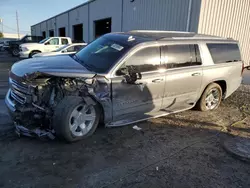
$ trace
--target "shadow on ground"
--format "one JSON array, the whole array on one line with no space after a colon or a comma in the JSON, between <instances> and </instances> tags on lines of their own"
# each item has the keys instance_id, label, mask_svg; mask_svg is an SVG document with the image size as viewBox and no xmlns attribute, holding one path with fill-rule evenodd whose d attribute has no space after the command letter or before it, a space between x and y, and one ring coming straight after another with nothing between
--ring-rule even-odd
<instances>
[{"instance_id":1,"label":"shadow on ground","mask_svg":"<svg viewBox=\"0 0 250 188\"><path fill-rule=\"evenodd\" d=\"M250 182L249 178L250 170L250 164L241 161L228 154L223 148L221 143L226 139L233 137L243 137L249 139L250 119L246 112L250 103L250 89L246 86L242 86L239 90L223 103L219 109L213 112L203 113L196 111L189 111L144 122L136 125L142 128L142 131L133 130L132 126L128 126L117 128L99 128L97 132L91 137L83 141L72 144L64 143L60 141L42 141L34 139L13 137L6 139L0 141L0 187L77 187L115 187L130 187L134 188L141 187L213 187L250 187Z\"/></svg>"}]
</instances>

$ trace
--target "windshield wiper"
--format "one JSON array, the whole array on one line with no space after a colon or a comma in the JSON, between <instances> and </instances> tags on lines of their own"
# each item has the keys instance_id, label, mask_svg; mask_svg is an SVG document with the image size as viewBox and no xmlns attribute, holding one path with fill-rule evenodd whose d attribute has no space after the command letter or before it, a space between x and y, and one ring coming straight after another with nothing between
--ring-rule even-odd
<instances>
[{"instance_id":1,"label":"windshield wiper","mask_svg":"<svg viewBox=\"0 0 250 188\"><path fill-rule=\"evenodd\" d=\"M92 70L96 70L97 68L97 67L91 64L86 64L85 62L84 66L86 66L90 69Z\"/></svg>"}]
</instances>

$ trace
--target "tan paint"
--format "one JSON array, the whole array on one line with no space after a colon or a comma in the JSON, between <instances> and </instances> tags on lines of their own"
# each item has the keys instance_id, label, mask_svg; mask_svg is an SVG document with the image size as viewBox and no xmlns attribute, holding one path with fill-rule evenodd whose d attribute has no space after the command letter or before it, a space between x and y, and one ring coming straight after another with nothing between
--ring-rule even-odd
<instances>
[{"instance_id":1,"label":"tan paint","mask_svg":"<svg viewBox=\"0 0 250 188\"><path fill-rule=\"evenodd\" d=\"M202 0L200 16L198 29L198 33L205 34L220 36L225 37L229 37L239 41L242 57L246 65L250 65L250 0Z\"/></svg>"}]
</instances>

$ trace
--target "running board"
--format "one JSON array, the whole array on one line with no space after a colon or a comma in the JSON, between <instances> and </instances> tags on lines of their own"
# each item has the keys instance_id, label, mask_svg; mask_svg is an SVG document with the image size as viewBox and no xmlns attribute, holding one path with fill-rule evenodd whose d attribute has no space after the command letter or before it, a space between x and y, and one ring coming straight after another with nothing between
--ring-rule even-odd
<instances>
[{"instance_id":1,"label":"running board","mask_svg":"<svg viewBox=\"0 0 250 188\"><path fill-rule=\"evenodd\" d=\"M180 110L171 110L163 109L157 112L153 112L144 114L143 115L141 118L131 117L123 120L112 122L105 124L106 127L118 127L127 125L137 123L143 121L149 120L150 119L157 118L169 115L170 114L178 113L184 111L188 110L194 107L194 105L187 107Z\"/></svg>"}]
</instances>

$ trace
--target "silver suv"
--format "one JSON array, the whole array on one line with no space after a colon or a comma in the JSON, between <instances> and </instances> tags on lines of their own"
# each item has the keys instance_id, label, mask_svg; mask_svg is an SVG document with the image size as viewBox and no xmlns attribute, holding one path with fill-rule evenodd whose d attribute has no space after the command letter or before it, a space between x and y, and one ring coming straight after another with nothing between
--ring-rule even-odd
<instances>
[{"instance_id":1,"label":"silver suv","mask_svg":"<svg viewBox=\"0 0 250 188\"><path fill-rule=\"evenodd\" d=\"M125 33L113 33L102 36L91 43L75 55L29 59L21 61L13 65L10 74L10 88L6 98L6 103L15 122L18 133L31 136L39 135L55 134L71 142L82 139L93 134L100 122L104 123L108 127L125 125L151 118L158 117L190 109L195 107L202 111L214 110L219 106L221 101L229 96L241 85L243 66L237 41L230 39L184 32L146 31L132 31Z\"/></svg>"}]
</instances>

